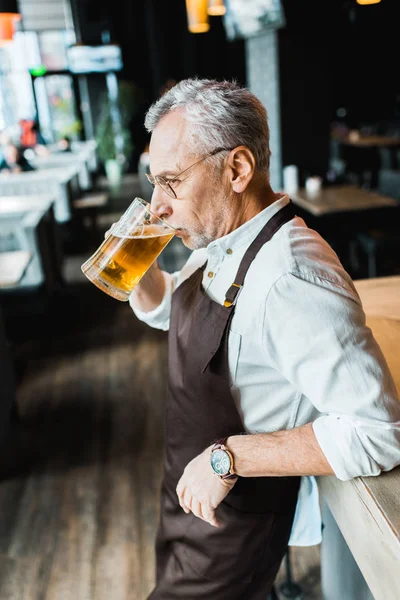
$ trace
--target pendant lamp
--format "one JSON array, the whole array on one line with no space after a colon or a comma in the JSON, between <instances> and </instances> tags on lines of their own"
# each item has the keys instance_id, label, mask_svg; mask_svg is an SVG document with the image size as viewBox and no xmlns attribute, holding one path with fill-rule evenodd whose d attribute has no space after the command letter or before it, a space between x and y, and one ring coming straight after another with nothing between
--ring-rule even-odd
<instances>
[{"instance_id":1,"label":"pendant lamp","mask_svg":"<svg viewBox=\"0 0 400 600\"><path fill-rule=\"evenodd\" d=\"M225 14L226 12L226 6L225 8L224 0L208 0L208 14L212 16L221 16Z\"/></svg>"},{"instance_id":2,"label":"pendant lamp","mask_svg":"<svg viewBox=\"0 0 400 600\"><path fill-rule=\"evenodd\" d=\"M15 30L15 26L17 22L21 20L21 16L19 12L16 0L0 0L0 46L12 41Z\"/></svg>"},{"instance_id":3,"label":"pendant lamp","mask_svg":"<svg viewBox=\"0 0 400 600\"><path fill-rule=\"evenodd\" d=\"M357 0L357 3L360 5L367 5L376 4L381 2L381 0Z\"/></svg>"},{"instance_id":4,"label":"pendant lamp","mask_svg":"<svg viewBox=\"0 0 400 600\"><path fill-rule=\"evenodd\" d=\"M209 31L210 26L209 24L207 8L207 0L186 0L187 15L188 21L188 28L191 33L203 33Z\"/></svg>"}]
</instances>

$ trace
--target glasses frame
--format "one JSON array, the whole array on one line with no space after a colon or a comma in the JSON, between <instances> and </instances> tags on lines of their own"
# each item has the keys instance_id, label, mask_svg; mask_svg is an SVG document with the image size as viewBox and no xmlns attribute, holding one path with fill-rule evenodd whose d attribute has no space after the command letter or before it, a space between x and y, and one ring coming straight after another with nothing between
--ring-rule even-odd
<instances>
[{"instance_id":1,"label":"glasses frame","mask_svg":"<svg viewBox=\"0 0 400 600\"><path fill-rule=\"evenodd\" d=\"M217 148L217 149L201 158L179 173L174 177L172 179L168 180L161 176L154 176L150 173L146 173L146 177L149 182L154 189L158 184L164 192L174 199L178 199L175 191L171 185L182 175L201 162L223 151L231 151L235 148Z\"/></svg>"}]
</instances>

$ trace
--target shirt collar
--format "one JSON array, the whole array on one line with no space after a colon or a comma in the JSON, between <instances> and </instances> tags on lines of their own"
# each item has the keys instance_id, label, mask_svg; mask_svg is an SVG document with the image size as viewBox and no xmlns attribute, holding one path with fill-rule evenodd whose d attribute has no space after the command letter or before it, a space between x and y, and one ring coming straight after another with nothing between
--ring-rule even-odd
<instances>
[{"instance_id":1,"label":"shirt collar","mask_svg":"<svg viewBox=\"0 0 400 600\"><path fill-rule=\"evenodd\" d=\"M237 250L245 244L251 243L262 229L276 213L290 202L289 196L285 194L263 210L254 217L239 227L228 234L210 243L207 247L207 254L214 254L216 249L231 253Z\"/></svg>"}]
</instances>

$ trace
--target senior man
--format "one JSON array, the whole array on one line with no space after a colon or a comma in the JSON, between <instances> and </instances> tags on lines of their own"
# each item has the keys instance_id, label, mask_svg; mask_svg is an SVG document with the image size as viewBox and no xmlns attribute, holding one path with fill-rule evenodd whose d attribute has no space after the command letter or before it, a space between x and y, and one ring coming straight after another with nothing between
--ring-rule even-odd
<instances>
[{"instance_id":1,"label":"senior man","mask_svg":"<svg viewBox=\"0 0 400 600\"><path fill-rule=\"evenodd\" d=\"M169 331L169 391L166 409L165 466L157 544L157 583L150 600L266 600L292 533L301 476L334 475L344 481L360 475L376 475L400 463L400 407L391 375L380 350L365 322L365 315L353 283L329 245L300 218L296 217L289 197L271 190L269 179L269 132L265 108L253 94L233 83L194 79L181 81L154 104L146 115L146 128L151 132L149 181L155 186L151 204L154 212L176 228L184 244L193 251L181 272L170 275L153 266L131 294L130 303L137 317L152 326ZM308 497L303 496L297 507L297 517ZM315 501L316 487L311 485L311 494Z\"/></svg>"}]
</instances>

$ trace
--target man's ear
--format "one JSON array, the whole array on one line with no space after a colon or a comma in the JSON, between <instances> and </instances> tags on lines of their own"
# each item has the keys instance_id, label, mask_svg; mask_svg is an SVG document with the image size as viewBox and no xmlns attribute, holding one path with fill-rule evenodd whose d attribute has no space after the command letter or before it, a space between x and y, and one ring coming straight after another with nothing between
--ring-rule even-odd
<instances>
[{"instance_id":1,"label":"man's ear","mask_svg":"<svg viewBox=\"0 0 400 600\"><path fill-rule=\"evenodd\" d=\"M256 165L255 157L254 156L250 149L245 146L240 146L232 150L228 158L227 166L229 170L229 180L233 191L237 193L243 193L246 189L253 177L255 171Z\"/></svg>"}]
</instances>

